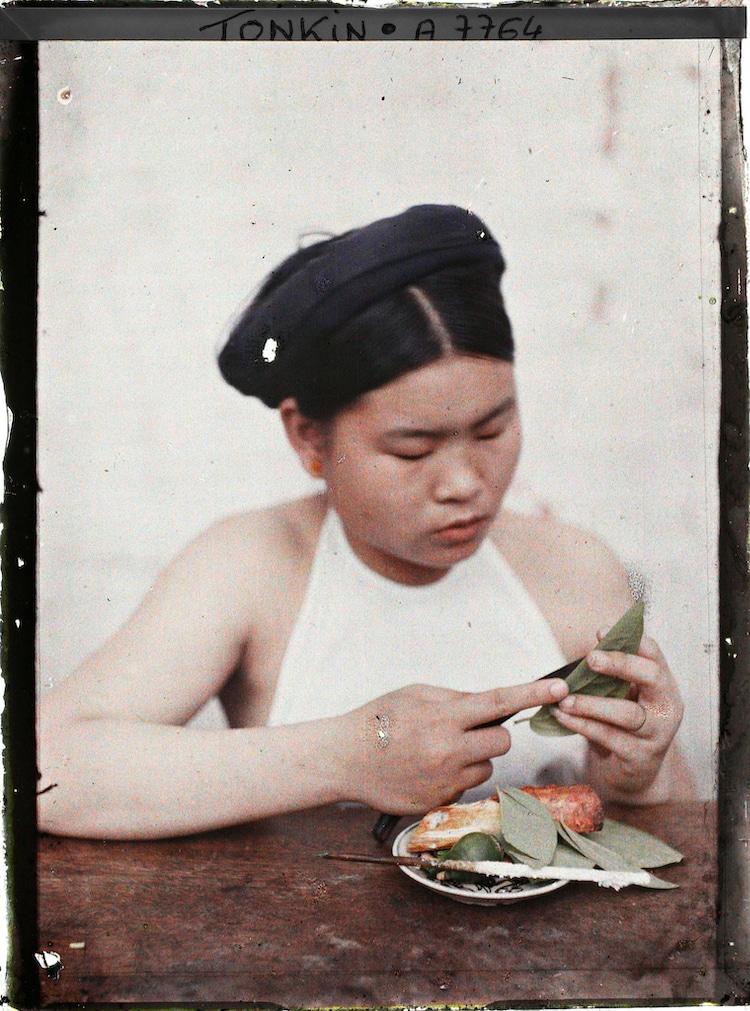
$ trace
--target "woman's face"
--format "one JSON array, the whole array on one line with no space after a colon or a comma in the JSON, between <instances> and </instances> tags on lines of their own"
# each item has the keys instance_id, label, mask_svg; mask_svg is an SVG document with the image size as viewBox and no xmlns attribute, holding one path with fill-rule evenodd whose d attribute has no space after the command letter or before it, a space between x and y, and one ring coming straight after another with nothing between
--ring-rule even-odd
<instances>
[{"instance_id":1,"label":"woman's face","mask_svg":"<svg viewBox=\"0 0 750 1011\"><path fill-rule=\"evenodd\" d=\"M323 474L328 486L330 500L338 513L354 551L370 568L396 581L416 585L436 581L455 563L472 555L488 532L514 473L522 444L512 364L497 359L454 354L414 371L360 397L355 403L340 411L327 427L323 457Z\"/></svg>"}]
</instances>

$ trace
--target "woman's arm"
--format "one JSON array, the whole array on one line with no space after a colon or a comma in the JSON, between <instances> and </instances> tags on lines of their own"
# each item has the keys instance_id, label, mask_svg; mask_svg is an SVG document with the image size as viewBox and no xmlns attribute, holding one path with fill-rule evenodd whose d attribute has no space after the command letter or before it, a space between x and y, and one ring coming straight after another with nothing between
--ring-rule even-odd
<instances>
[{"instance_id":1,"label":"woman's arm","mask_svg":"<svg viewBox=\"0 0 750 1011\"><path fill-rule=\"evenodd\" d=\"M188 834L340 799L332 753L334 730L331 721L317 721L295 727L234 729L212 731L130 721L120 718L58 721L53 718L46 728L42 789L48 780L51 788L39 798L39 829L57 834L97 838L139 839Z\"/></svg>"},{"instance_id":2,"label":"woman's arm","mask_svg":"<svg viewBox=\"0 0 750 1011\"><path fill-rule=\"evenodd\" d=\"M254 626L266 620L264 610L279 598L269 572L292 584L303 563L295 556L293 532L284 517L270 512L234 518L217 525L187 547L165 571L126 625L73 675L41 699L39 725L41 780L39 810L41 829L69 834L138 836L195 830L233 820L258 801L242 779L241 766L257 767L260 731L207 732L183 726L218 691L241 663ZM307 797L304 782L296 787Z\"/></svg>"},{"instance_id":3,"label":"woman's arm","mask_svg":"<svg viewBox=\"0 0 750 1011\"><path fill-rule=\"evenodd\" d=\"M192 833L341 800L361 801L387 813L420 813L454 799L491 776L491 758L506 753L511 741L505 728L474 729L479 724L560 699L566 691L563 681L547 681L472 695L417 684L394 692L340 717L285 726L210 731L146 723L122 718L54 719L47 726L47 776L56 785L40 797L40 829L58 834L100 838L141 839Z\"/></svg>"},{"instance_id":4,"label":"woman's arm","mask_svg":"<svg viewBox=\"0 0 750 1011\"><path fill-rule=\"evenodd\" d=\"M656 644L645 637L638 660L616 653L603 653L601 671L632 682L628 700L611 700L582 695L568 696L556 715L562 725L588 738L587 779L606 799L633 804L653 803L671 799L688 799L697 795L693 777L674 740L681 721L683 708L678 686ZM589 653L596 645L596 628L603 623L613 624L633 604L627 572L609 547L588 531L561 522L550 514L528 518L506 513L502 515L495 534L500 547L512 563L546 617L568 660Z\"/></svg>"},{"instance_id":5,"label":"woman's arm","mask_svg":"<svg viewBox=\"0 0 750 1011\"><path fill-rule=\"evenodd\" d=\"M627 699L608 699L582 694L570 695L557 707L556 716L563 726L583 735L588 741L586 774L588 782L607 800L635 805L694 798L697 794L694 779L675 741L683 716L683 705L678 686L656 642L644 635L637 657L613 651L589 653L588 661L593 670L629 681L630 686ZM606 546L589 536L578 540L579 572L586 572L580 591L593 599L581 606L581 614L597 613L612 620L626 612L633 603L627 573L619 561ZM590 646L584 641L582 652L589 652ZM597 632L597 640L603 636L606 627Z\"/></svg>"},{"instance_id":6,"label":"woman's arm","mask_svg":"<svg viewBox=\"0 0 750 1011\"><path fill-rule=\"evenodd\" d=\"M357 800L391 813L420 812L443 803L485 780L491 773L490 758L506 753L511 741L505 728L474 729L479 725L524 709L560 700L567 690L560 680L475 694L412 685L337 718L283 726L208 731L183 725L205 702L219 691L243 659L254 628L262 626L266 635L299 576L300 564L285 533L270 521L258 520L250 528L230 522L217 527L194 543L168 568L128 623L72 677L42 699L40 714L40 829L75 836L136 839L186 834L339 800Z\"/></svg>"}]
</instances>

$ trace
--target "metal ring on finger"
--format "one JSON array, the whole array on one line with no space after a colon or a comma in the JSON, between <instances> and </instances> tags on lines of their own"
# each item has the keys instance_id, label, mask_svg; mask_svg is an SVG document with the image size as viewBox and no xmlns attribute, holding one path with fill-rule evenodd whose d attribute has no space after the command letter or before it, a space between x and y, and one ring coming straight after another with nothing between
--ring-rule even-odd
<instances>
[{"instance_id":1,"label":"metal ring on finger","mask_svg":"<svg viewBox=\"0 0 750 1011\"><path fill-rule=\"evenodd\" d=\"M648 713L644 706L637 703L636 704L642 713L642 718L639 724L634 728L633 732L638 733L643 727L647 719Z\"/></svg>"}]
</instances>

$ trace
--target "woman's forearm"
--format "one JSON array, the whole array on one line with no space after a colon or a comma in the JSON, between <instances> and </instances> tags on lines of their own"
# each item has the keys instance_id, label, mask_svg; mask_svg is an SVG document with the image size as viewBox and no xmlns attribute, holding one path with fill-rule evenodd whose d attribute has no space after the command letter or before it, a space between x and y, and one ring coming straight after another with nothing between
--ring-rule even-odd
<instances>
[{"instance_id":1,"label":"woman's forearm","mask_svg":"<svg viewBox=\"0 0 750 1011\"><path fill-rule=\"evenodd\" d=\"M285 726L209 731L111 715L82 715L43 705L40 730L42 779L39 823L43 831L96 838L138 839L192 833L341 800L360 801L387 813L420 813L442 804L485 781L492 773L491 759L507 752L511 738L502 726L477 727L524 710L559 701L567 689L563 681L552 679L478 693L465 693L423 685L408 685L341 716Z\"/></svg>"},{"instance_id":2,"label":"woman's forearm","mask_svg":"<svg viewBox=\"0 0 750 1011\"><path fill-rule=\"evenodd\" d=\"M214 731L114 719L77 719L46 726L42 735L39 829L56 834L95 838L130 839L153 838L193 833L344 799L345 791L335 720L322 720L282 727L221 730Z\"/></svg>"}]
</instances>

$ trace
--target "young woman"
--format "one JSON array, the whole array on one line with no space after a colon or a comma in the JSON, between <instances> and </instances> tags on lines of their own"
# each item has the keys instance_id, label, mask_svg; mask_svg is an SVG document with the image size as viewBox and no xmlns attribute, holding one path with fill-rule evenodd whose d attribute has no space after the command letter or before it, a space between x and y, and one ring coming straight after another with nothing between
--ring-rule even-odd
<instances>
[{"instance_id":1,"label":"young woman","mask_svg":"<svg viewBox=\"0 0 750 1011\"><path fill-rule=\"evenodd\" d=\"M616 620L631 604L627 575L606 547L589 534L554 520L515 515L501 507L522 447L510 328L498 286L504 266L498 245L478 217L454 206L425 205L298 251L273 272L234 328L219 362L224 377L241 391L277 408L289 440L306 471L325 482L325 493L221 521L185 549L161 576L129 622L69 680L42 700L40 718L40 827L49 832L97 837L142 838L188 833L336 801L353 800L396 815L421 812L483 785L589 781L606 797L633 804L660 801L691 792L690 779L673 741L683 713L677 686L656 644L645 637L638 657L593 651L591 666L631 682L628 700L570 697L562 680L533 680L596 647L597 629ZM557 738L536 737L524 721L485 729L482 724L547 703L556 703L559 722L577 735ZM189 720L212 695L221 698L231 729L210 731L190 727Z\"/></svg>"}]
</instances>

